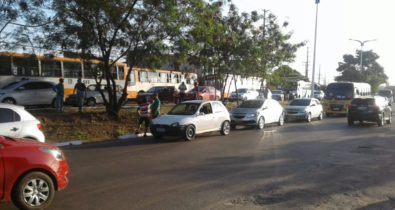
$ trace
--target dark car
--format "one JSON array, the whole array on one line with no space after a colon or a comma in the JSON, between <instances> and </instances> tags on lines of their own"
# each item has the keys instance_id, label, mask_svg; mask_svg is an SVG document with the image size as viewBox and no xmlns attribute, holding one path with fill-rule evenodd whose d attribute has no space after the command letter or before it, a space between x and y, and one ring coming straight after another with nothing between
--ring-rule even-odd
<instances>
[{"instance_id":1,"label":"dark car","mask_svg":"<svg viewBox=\"0 0 395 210\"><path fill-rule=\"evenodd\" d=\"M373 96L375 97L360 98L356 98L352 100L348 110L348 124L353 125L355 121L359 121L361 124L365 121L370 122L377 122L378 126L383 126L386 121L387 125L392 123L392 115L391 117L392 112L391 108L388 104L387 100L383 97L379 96Z\"/></svg>"},{"instance_id":2,"label":"dark car","mask_svg":"<svg viewBox=\"0 0 395 210\"><path fill-rule=\"evenodd\" d=\"M156 86L151 88L148 91L144 92L139 92L137 99L138 101L142 99L142 98L151 99L152 99L155 94L158 94L158 96L161 101L161 102L165 102L172 103L177 101L175 94L176 90L174 86Z\"/></svg>"}]
</instances>

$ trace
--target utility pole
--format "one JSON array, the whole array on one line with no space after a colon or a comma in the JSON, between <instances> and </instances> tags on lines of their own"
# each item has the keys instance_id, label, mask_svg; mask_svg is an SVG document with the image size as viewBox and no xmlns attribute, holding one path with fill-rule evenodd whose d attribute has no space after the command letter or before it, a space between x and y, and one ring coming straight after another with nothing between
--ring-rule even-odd
<instances>
[{"instance_id":1,"label":"utility pole","mask_svg":"<svg viewBox=\"0 0 395 210\"><path fill-rule=\"evenodd\" d=\"M316 47L317 35L318 17L318 6L320 2L320 0L315 0L316 8L316 14L315 25L315 29L314 46L313 61L313 65L312 82L311 93L310 97L312 98L314 97L315 79L314 80L315 75L315 71L316 53Z\"/></svg>"},{"instance_id":2,"label":"utility pole","mask_svg":"<svg viewBox=\"0 0 395 210\"><path fill-rule=\"evenodd\" d=\"M307 56L306 61L305 72L305 76L308 80L309 73L308 75L309 61L309 47L307 47Z\"/></svg>"},{"instance_id":3,"label":"utility pole","mask_svg":"<svg viewBox=\"0 0 395 210\"><path fill-rule=\"evenodd\" d=\"M263 12L263 23L262 40L265 40L266 32L266 12L269 10L264 9ZM261 80L262 78L261 83L261 89L265 88L266 90L266 83L264 86L264 82L265 78L262 77ZM265 71L267 70L266 67L266 61L265 63L265 67L264 65L265 74L265 76L267 72Z\"/></svg>"},{"instance_id":4,"label":"utility pole","mask_svg":"<svg viewBox=\"0 0 395 210\"><path fill-rule=\"evenodd\" d=\"M319 86L321 82L321 64L319 67L318 83Z\"/></svg>"}]
</instances>

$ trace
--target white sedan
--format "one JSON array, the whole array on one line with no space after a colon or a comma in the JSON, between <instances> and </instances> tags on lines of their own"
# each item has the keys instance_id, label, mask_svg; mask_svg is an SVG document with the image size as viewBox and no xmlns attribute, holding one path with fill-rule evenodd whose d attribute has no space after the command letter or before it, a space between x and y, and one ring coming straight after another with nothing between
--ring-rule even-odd
<instances>
[{"instance_id":1,"label":"white sedan","mask_svg":"<svg viewBox=\"0 0 395 210\"><path fill-rule=\"evenodd\" d=\"M313 119L311 118L317 118L318 120L322 120L324 112L323 113L323 108L319 100L314 98L299 98L301 99L297 99L293 100L285 110L285 120L297 119L300 120L307 120L305 121L309 122Z\"/></svg>"},{"instance_id":2,"label":"white sedan","mask_svg":"<svg viewBox=\"0 0 395 210\"><path fill-rule=\"evenodd\" d=\"M150 127L151 132L156 139L160 139L164 136L182 136L185 140L189 141L194 139L196 134L199 134L207 132L218 131L223 135L228 135L230 131L230 118L229 113L224 105L219 101L211 101L194 100L190 101L186 101L176 105L169 113L152 120Z\"/></svg>"},{"instance_id":3,"label":"white sedan","mask_svg":"<svg viewBox=\"0 0 395 210\"><path fill-rule=\"evenodd\" d=\"M0 103L0 135L15 138L24 138L36 140L41 142L45 142L45 137L42 131L43 127L39 120L38 120L23 108L25 107L9 104Z\"/></svg>"}]
</instances>

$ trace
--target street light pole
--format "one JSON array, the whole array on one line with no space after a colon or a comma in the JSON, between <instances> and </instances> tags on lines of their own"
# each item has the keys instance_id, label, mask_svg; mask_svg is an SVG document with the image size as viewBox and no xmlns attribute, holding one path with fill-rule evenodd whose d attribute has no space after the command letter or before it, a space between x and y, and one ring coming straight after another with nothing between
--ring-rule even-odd
<instances>
[{"instance_id":1,"label":"street light pole","mask_svg":"<svg viewBox=\"0 0 395 210\"><path fill-rule=\"evenodd\" d=\"M358 42L358 44L359 42L361 46L360 55L360 69L362 72L363 68L363 58L362 60L363 52L363 47L365 43L373 41L376 41L376 39L368 40L364 40L364 41L353 39L349 39L349 40Z\"/></svg>"},{"instance_id":2,"label":"street light pole","mask_svg":"<svg viewBox=\"0 0 395 210\"><path fill-rule=\"evenodd\" d=\"M314 45L313 62L312 78L311 91L311 96L309 97L313 98L314 97L315 79L315 69L316 53L316 48L317 32L318 15L318 6L320 2L320 0L315 0L316 6L316 12L315 29Z\"/></svg>"}]
</instances>

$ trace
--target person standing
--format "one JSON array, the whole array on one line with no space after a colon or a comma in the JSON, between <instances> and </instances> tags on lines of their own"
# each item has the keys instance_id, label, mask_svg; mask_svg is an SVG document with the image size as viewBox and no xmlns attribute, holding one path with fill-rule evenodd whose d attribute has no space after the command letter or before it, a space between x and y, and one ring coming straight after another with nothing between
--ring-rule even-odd
<instances>
[{"instance_id":1,"label":"person standing","mask_svg":"<svg viewBox=\"0 0 395 210\"><path fill-rule=\"evenodd\" d=\"M140 101L139 102L138 107L137 109L139 117L138 121L139 123L139 127L135 132L136 136L139 132L143 123L144 123L144 137L148 136L147 135L147 131L149 126L150 120L150 110L149 108L150 104L145 97Z\"/></svg>"},{"instance_id":2,"label":"person standing","mask_svg":"<svg viewBox=\"0 0 395 210\"><path fill-rule=\"evenodd\" d=\"M198 95L199 87L197 82L194 83L194 88L193 88L195 95L195 99L198 99Z\"/></svg>"},{"instance_id":3,"label":"person standing","mask_svg":"<svg viewBox=\"0 0 395 210\"><path fill-rule=\"evenodd\" d=\"M158 96L158 94L154 94L153 98L154 100L152 104L150 106L151 113L152 119L154 119L160 115L160 106L161 102Z\"/></svg>"},{"instance_id":4,"label":"person standing","mask_svg":"<svg viewBox=\"0 0 395 210\"><path fill-rule=\"evenodd\" d=\"M64 80L65 79L61 78L59 79L59 83L53 87L53 89L56 93L55 105L56 111L57 112L63 112L64 94Z\"/></svg>"},{"instance_id":5,"label":"person standing","mask_svg":"<svg viewBox=\"0 0 395 210\"><path fill-rule=\"evenodd\" d=\"M78 78L77 82L74 87L73 94L76 94L76 102L79 109L79 112L82 112L82 108L84 103L84 101L86 94L86 86L81 80L81 78Z\"/></svg>"},{"instance_id":6,"label":"person standing","mask_svg":"<svg viewBox=\"0 0 395 210\"><path fill-rule=\"evenodd\" d=\"M185 93L187 89L187 88L184 82L182 82L179 86L178 88L180 92L179 95L179 102L183 102L185 98Z\"/></svg>"}]
</instances>

